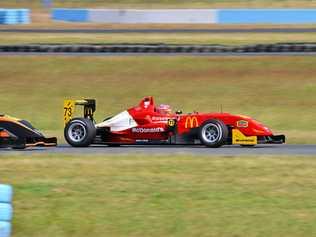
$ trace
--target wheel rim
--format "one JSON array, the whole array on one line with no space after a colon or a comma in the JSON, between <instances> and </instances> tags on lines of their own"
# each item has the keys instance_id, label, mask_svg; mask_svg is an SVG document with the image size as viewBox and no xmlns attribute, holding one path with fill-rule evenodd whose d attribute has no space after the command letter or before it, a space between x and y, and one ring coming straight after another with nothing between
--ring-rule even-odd
<instances>
[{"instance_id":1,"label":"wheel rim","mask_svg":"<svg viewBox=\"0 0 316 237\"><path fill-rule=\"evenodd\" d=\"M221 139L222 135L222 130L219 125L213 124L208 124L204 126L202 130L202 136L204 140L205 141L209 143L213 143Z\"/></svg>"},{"instance_id":2,"label":"wheel rim","mask_svg":"<svg viewBox=\"0 0 316 237\"><path fill-rule=\"evenodd\" d=\"M86 133L86 129L84 125L80 123L75 123L71 124L68 130L68 135L71 140L75 142L80 142L85 139Z\"/></svg>"}]
</instances>

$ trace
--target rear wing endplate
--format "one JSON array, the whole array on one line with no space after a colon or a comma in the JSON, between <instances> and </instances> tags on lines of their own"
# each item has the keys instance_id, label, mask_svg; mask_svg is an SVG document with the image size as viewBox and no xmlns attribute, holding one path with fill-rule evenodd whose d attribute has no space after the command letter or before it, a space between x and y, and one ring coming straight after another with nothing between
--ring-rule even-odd
<instances>
[{"instance_id":1,"label":"rear wing endplate","mask_svg":"<svg viewBox=\"0 0 316 237\"><path fill-rule=\"evenodd\" d=\"M72 118L75 112L76 108L76 106L83 106L83 114L84 118L88 118L92 120L94 120L93 116L95 111L96 111L96 100L94 99L86 99L82 100L65 100L64 103L64 114L63 112L64 125L66 125Z\"/></svg>"}]
</instances>

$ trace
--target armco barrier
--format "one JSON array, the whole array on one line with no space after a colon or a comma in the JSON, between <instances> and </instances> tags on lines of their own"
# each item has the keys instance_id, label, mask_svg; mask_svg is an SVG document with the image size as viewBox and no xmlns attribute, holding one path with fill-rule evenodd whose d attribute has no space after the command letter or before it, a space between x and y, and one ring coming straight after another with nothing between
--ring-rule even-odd
<instances>
[{"instance_id":1,"label":"armco barrier","mask_svg":"<svg viewBox=\"0 0 316 237\"><path fill-rule=\"evenodd\" d=\"M300 53L309 52L316 53L316 43L279 43L277 44L268 44L246 45L237 46L215 45L187 45L165 44L104 44L66 45L58 44L54 45L50 44L47 45L43 44L19 45L0 45L0 52L15 52L38 53L162 53L166 54L171 53L199 53L197 54L206 53Z\"/></svg>"},{"instance_id":2,"label":"armco barrier","mask_svg":"<svg viewBox=\"0 0 316 237\"><path fill-rule=\"evenodd\" d=\"M57 8L52 10L52 19L59 21L93 22L102 23L174 23L205 24L311 24L316 23L316 9L163 9L165 10L158 9L154 10L116 9L59 9Z\"/></svg>"},{"instance_id":3,"label":"armco barrier","mask_svg":"<svg viewBox=\"0 0 316 237\"><path fill-rule=\"evenodd\" d=\"M28 9L0 9L0 24L26 24L30 23L30 10Z\"/></svg>"},{"instance_id":4,"label":"armco barrier","mask_svg":"<svg viewBox=\"0 0 316 237\"><path fill-rule=\"evenodd\" d=\"M11 204L12 200L12 196L13 192L12 187L8 185L0 184L0 237L10 237L11 233L11 228L12 230L11 224L13 212L13 209Z\"/></svg>"}]
</instances>

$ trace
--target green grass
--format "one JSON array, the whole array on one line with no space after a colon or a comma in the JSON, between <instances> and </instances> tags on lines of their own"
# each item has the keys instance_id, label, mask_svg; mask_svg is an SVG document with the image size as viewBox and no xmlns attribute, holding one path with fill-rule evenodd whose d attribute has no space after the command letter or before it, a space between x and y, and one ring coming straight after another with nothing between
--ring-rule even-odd
<instances>
[{"instance_id":1,"label":"green grass","mask_svg":"<svg viewBox=\"0 0 316 237\"><path fill-rule=\"evenodd\" d=\"M147 34L119 34L121 33L115 34L41 34L19 33L1 33L2 37L0 39L0 44L18 44L41 43L62 43L67 44L80 43L84 44L91 43L162 43L185 44L226 44L231 45L267 43L292 42L316 42L316 34L314 33L295 34L295 33L290 34L286 33L272 33L263 34L257 33L246 33L248 34L241 33L225 34L203 33L190 34L184 33L185 34L171 33L165 34L161 33Z\"/></svg>"},{"instance_id":2,"label":"green grass","mask_svg":"<svg viewBox=\"0 0 316 237\"><path fill-rule=\"evenodd\" d=\"M171 104L174 109L181 109L185 112L199 111L204 112L220 111L221 104L224 111L251 116L263 122L277 133L284 132L288 137L290 143L315 143L316 114L315 110L316 98L315 57L191 57L187 56L155 57L146 56L126 57L69 57L31 56L27 57L15 56L7 57L1 56L0 61L0 76L1 112L27 119L33 122L35 126L52 134L61 136L63 131L62 116L62 103L65 98L79 99L84 98L97 98L96 118L98 121L137 104L142 97L149 95L155 96L157 104L164 103Z\"/></svg>"},{"instance_id":3,"label":"green grass","mask_svg":"<svg viewBox=\"0 0 316 237\"><path fill-rule=\"evenodd\" d=\"M2 156L0 170L2 183L11 183L15 188L13 225L14 237L57 236L61 237L102 236L191 236L251 236L277 236L313 236L316 232L316 204L315 200L316 190L316 157L275 157L271 156L243 157L172 156L146 156L142 155L130 156L67 156L57 155L28 155L18 156L10 155Z\"/></svg>"},{"instance_id":4,"label":"green grass","mask_svg":"<svg viewBox=\"0 0 316 237\"><path fill-rule=\"evenodd\" d=\"M308 7L315 6L315 1L313 0L246 0L201 0L197 1L181 0L137 0L110 0L106 1L96 0L71 0L67 1L57 0L53 0L54 4L52 5L55 7L120 7L127 7L156 8L165 8L170 7L177 8L189 8L224 7L234 8L235 7L302 7ZM41 0L2 0L0 4L4 7L23 7L40 8L42 7Z\"/></svg>"}]
</instances>

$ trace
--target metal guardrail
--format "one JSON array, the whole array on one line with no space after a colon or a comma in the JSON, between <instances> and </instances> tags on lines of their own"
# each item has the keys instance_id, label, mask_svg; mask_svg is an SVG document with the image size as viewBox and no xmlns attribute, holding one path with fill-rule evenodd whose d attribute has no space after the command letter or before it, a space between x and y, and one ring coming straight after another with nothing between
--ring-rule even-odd
<instances>
[{"instance_id":1,"label":"metal guardrail","mask_svg":"<svg viewBox=\"0 0 316 237\"><path fill-rule=\"evenodd\" d=\"M191 45L169 44L76 44L72 45L62 44L39 44L17 45L0 45L0 52L17 52L30 53L34 52L43 53L136 53L163 53L165 54L172 53L230 53L293 53L316 52L316 43L279 43L275 44L266 44L244 45L238 46L216 45Z\"/></svg>"}]
</instances>

